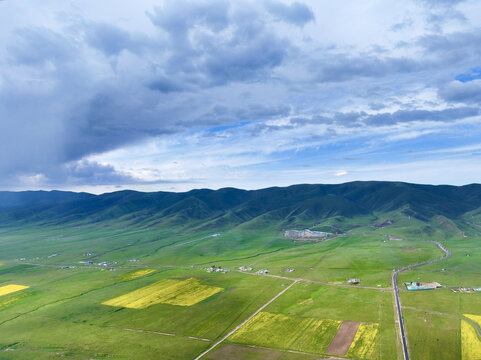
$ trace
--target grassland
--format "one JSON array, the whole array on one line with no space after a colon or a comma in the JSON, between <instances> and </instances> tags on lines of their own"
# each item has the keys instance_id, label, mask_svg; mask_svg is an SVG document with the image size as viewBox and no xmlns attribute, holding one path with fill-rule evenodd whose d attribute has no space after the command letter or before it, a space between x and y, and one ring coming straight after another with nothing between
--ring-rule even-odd
<instances>
[{"instance_id":1,"label":"grassland","mask_svg":"<svg viewBox=\"0 0 481 360\"><path fill-rule=\"evenodd\" d=\"M318 359L335 334L336 325L343 321L362 322L348 356L352 357L390 360L398 358L391 290L344 287L348 278L361 278L361 286L389 288L392 269L440 256L439 250L430 242L387 240L386 234L412 239L419 231L425 239L440 237L453 254L452 259L401 274L399 282L411 280L435 281L452 286L478 286L481 258L478 238L471 234L468 238L450 237L447 229L428 234L421 231L423 224L397 214L399 221L390 229L372 229L369 217L359 219L359 225L346 235L320 243L296 242L283 238L278 226L265 219L265 227L252 223L232 227L217 237L208 237L218 229L186 229L181 226L149 226L127 227L121 223L10 227L2 229L0 237L1 254L0 285L22 284L30 288L0 297L0 358L14 359L91 358L136 359L192 359L247 318L289 284L291 280L246 274L235 271L240 266L271 270L269 274L322 282L312 283L300 281L259 314L274 314L268 331L257 328L255 318L205 358L220 359L227 354L235 354L241 359ZM460 318L435 313L445 313L453 315L481 314L481 293L453 293L449 288L430 292L401 292L412 359L460 359L462 355L461 335L462 327ZM188 288L224 289L187 306L179 306L195 299L188 291L184 297L175 291L166 291L170 283L175 290L181 284L191 284ZM140 288L152 297L147 306L127 307L132 302L120 303L123 296L134 294L140 305L147 296L139 296ZM232 269L230 273L206 273L205 268L214 265ZM358 221L332 219L332 223L348 227ZM116 299L121 306L106 306L101 304ZM78 263L92 259L93 264ZM97 264L102 262L110 263L108 267ZM134 265L128 259L139 259ZM286 349L300 352L290 354ZM287 267L295 271L287 274Z\"/></svg>"}]
</instances>

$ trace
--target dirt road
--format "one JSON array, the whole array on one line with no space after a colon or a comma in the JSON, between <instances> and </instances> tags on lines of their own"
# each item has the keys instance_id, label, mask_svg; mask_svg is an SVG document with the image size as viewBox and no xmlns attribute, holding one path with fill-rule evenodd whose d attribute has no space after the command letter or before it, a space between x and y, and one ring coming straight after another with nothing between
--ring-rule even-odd
<instances>
[{"instance_id":1,"label":"dirt road","mask_svg":"<svg viewBox=\"0 0 481 360\"><path fill-rule=\"evenodd\" d=\"M200 359L215 348L221 343L236 332L237 331L256 315L269 305L279 297L287 291L295 284L298 282L295 279L292 283L267 302L258 309L249 317L244 321L219 340L213 344L206 350L196 357L194 360L196 360Z\"/></svg>"}]
</instances>

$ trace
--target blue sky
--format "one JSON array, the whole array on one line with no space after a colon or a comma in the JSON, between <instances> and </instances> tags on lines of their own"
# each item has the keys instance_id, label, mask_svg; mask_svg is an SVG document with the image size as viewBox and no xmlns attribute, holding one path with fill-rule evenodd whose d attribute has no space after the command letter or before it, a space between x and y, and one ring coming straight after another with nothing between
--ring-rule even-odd
<instances>
[{"instance_id":1,"label":"blue sky","mask_svg":"<svg viewBox=\"0 0 481 360\"><path fill-rule=\"evenodd\" d=\"M111 0L62 1L5 0L0 5L0 190L60 189L100 193L122 189L183 191L194 188L219 188L229 186L249 189L304 183L338 183L356 180L398 180L407 182L460 185L481 181L481 17L480 1L419 0L263 1L224 0L168 1L139 0L134 2Z\"/></svg>"}]
</instances>

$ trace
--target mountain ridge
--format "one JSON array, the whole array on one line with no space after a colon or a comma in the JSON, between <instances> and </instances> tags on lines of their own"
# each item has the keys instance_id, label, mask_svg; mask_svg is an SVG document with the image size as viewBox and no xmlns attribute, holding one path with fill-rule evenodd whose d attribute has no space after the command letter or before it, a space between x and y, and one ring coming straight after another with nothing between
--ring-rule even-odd
<instances>
[{"instance_id":1,"label":"mountain ridge","mask_svg":"<svg viewBox=\"0 0 481 360\"><path fill-rule=\"evenodd\" d=\"M481 184L470 184L462 186L444 185L426 185L401 182L371 181L355 181L341 184L300 184L283 187L272 187L256 190L246 190L229 187L216 190L206 189L196 189L185 192L144 192L125 190L97 195L82 193L55 191L0 192L0 220L5 224L13 222L45 222L49 223L92 222L115 220L132 221L137 223L162 222L178 224L208 222L220 226L237 225L261 217L268 217L280 223L307 224L333 216L351 217L399 211L427 222L435 216L443 216L450 219L454 219L468 212L475 211L481 208Z\"/></svg>"}]
</instances>

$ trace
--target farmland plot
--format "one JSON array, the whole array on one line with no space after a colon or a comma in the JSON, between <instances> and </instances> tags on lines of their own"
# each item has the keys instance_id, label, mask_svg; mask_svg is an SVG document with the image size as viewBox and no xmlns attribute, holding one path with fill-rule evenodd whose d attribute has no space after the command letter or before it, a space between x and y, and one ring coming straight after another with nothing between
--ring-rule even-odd
<instances>
[{"instance_id":1,"label":"farmland plot","mask_svg":"<svg viewBox=\"0 0 481 360\"><path fill-rule=\"evenodd\" d=\"M223 288L215 287L201 284L196 278L191 278L183 281L179 280L166 279L144 287L107 301L101 303L104 305L138 309L143 309L153 305L161 303L182 306L191 306L196 304L223 290Z\"/></svg>"},{"instance_id":2,"label":"farmland plot","mask_svg":"<svg viewBox=\"0 0 481 360\"><path fill-rule=\"evenodd\" d=\"M378 324L373 324L361 323L359 327L351 345L347 353L348 356L351 357L365 359L371 359L373 356L376 344L375 339L377 335L379 326Z\"/></svg>"},{"instance_id":3,"label":"farmland plot","mask_svg":"<svg viewBox=\"0 0 481 360\"><path fill-rule=\"evenodd\" d=\"M119 280L122 281L127 281L132 280L151 274L155 272L155 270L153 269L142 269L136 271L125 274L119 277Z\"/></svg>"},{"instance_id":4,"label":"farmland plot","mask_svg":"<svg viewBox=\"0 0 481 360\"><path fill-rule=\"evenodd\" d=\"M10 284L10 285L1 286L0 289L0 296L6 295L12 293L29 288L29 286L25 286L21 285Z\"/></svg>"},{"instance_id":5,"label":"farmland plot","mask_svg":"<svg viewBox=\"0 0 481 360\"><path fill-rule=\"evenodd\" d=\"M481 342L475 329L471 323L470 325L467 321L461 320L461 329L462 351L462 360L476 360L481 358ZM479 325L481 325L481 316L465 314L463 315L467 317L474 321Z\"/></svg>"},{"instance_id":6,"label":"farmland plot","mask_svg":"<svg viewBox=\"0 0 481 360\"><path fill-rule=\"evenodd\" d=\"M293 317L265 312L260 312L228 340L234 342L257 345L276 348L287 349L317 353L323 353L335 335L342 321L339 321L326 319L322 320L310 318Z\"/></svg>"}]
</instances>

